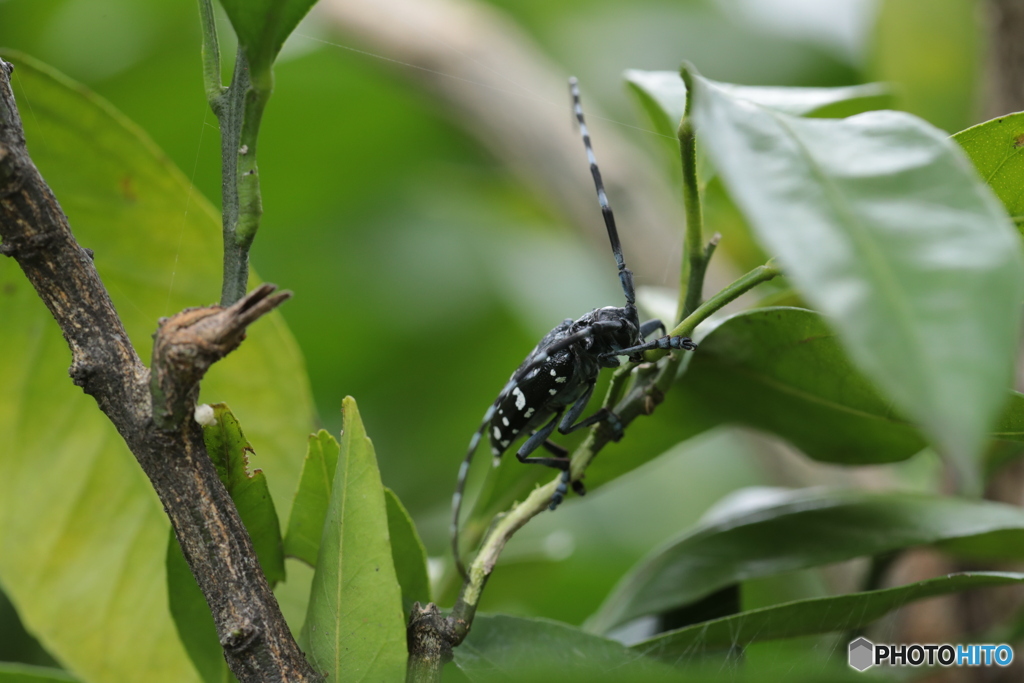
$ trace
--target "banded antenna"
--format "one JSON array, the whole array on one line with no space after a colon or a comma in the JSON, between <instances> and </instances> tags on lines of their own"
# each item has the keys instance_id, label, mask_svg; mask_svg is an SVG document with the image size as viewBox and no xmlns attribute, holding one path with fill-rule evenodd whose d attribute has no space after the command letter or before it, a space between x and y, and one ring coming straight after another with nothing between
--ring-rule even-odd
<instances>
[{"instance_id":1,"label":"banded antenna","mask_svg":"<svg viewBox=\"0 0 1024 683\"><path fill-rule=\"evenodd\" d=\"M569 79L570 92L572 97L574 110L585 147L598 198L611 246L618 268L620 280L628 307L632 308L635 304L635 289L632 272L626 267L612 209L608 201L602 178L593 149L582 109L577 78L574 76Z\"/></svg>"}]
</instances>

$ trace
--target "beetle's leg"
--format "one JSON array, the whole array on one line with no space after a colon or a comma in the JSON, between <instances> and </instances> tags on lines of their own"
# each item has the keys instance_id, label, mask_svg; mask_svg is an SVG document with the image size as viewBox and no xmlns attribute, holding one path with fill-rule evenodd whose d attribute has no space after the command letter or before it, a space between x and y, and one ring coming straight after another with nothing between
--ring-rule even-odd
<instances>
[{"instance_id":1,"label":"beetle's leg","mask_svg":"<svg viewBox=\"0 0 1024 683\"><path fill-rule=\"evenodd\" d=\"M569 453L567 449L555 443L549 439L548 439L543 442L542 446L549 452L556 456L565 458L568 457Z\"/></svg>"},{"instance_id":2,"label":"beetle's leg","mask_svg":"<svg viewBox=\"0 0 1024 683\"><path fill-rule=\"evenodd\" d=\"M555 449L549 449L553 452L560 451L565 454L560 457L528 457L530 453L543 445L547 448L548 438L555 428L563 414L559 410L547 424L533 433L530 437L519 449L516 454L517 459L524 464L539 464L558 469L563 473L558 487L552 497L549 509L553 510L557 508L566 495L569 484L569 470L570 460L567 456L568 452L554 444ZM585 495L585 490L580 482L572 482L572 488L580 495Z\"/></svg>"},{"instance_id":3,"label":"beetle's leg","mask_svg":"<svg viewBox=\"0 0 1024 683\"><path fill-rule=\"evenodd\" d=\"M660 329L663 333L667 330L661 320L657 319L652 319L641 324L639 332L641 338L644 339L656 330Z\"/></svg>"},{"instance_id":4,"label":"beetle's leg","mask_svg":"<svg viewBox=\"0 0 1024 683\"><path fill-rule=\"evenodd\" d=\"M548 439L541 445L551 453L559 457L568 458L569 454L568 450ZM573 489L578 495L582 496L586 494L586 490L582 481L577 480L572 482L571 483Z\"/></svg>"},{"instance_id":5,"label":"beetle's leg","mask_svg":"<svg viewBox=\"0 0 1024 683\"><path fill-rule=\"evenodd\" d=\"M562 470L567 469L569 461L568 457L527 457L545 442L554 430L563 411L559 410L550 421L531 435L520 447L516 453L517 459L524 464L539 464Z\"/></svg>"},{"instance_id":6,"label":"beetle's leg","mask_svg":"<svg viewBox=\"0 0 1024 683\"><path fill-rule=\"evenodd\" d=\"M607 423L612 432L612 440L617 442L622 438L624 430L620 420L615 413L605 408L601 408L592 415L574 424L575 420L581 415L594 390L595 383L591 383L585 393L571 407L559 425L559 433L568 434L583 428L588 427L603 421Z\"/></svg>"},{"instance_id":7,"label":"beetle's leg","mask_svg":"<svg viewBox=\"0 0 1024 683\"><path fill-rule=\"evenodd\" d=\"M648 350L660 349L665 350L677 349L692 350L696 349L697 345L689 337L675 336L664 336L657 339L645 342L635 346L617 350L602 355L600 357L625 355L635 357Z\"/></svg>"}]
</instances>

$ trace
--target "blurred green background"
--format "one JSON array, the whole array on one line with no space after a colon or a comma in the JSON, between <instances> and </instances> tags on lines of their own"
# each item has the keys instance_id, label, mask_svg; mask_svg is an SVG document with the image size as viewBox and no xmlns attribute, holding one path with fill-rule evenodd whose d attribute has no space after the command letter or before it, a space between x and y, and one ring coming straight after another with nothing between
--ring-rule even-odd
<instances>
[{"instance_id":1,"label":"blurred green background","mask_svg":"<svg viewBox=\"0 0 1024 683\"><path fill-rule=\"evenodd\" d=\"M480 139L481 124L460 118L431 90L431 74L353 30L343 30L319 8L293 34L275 68L276 86L261 131L260 161L265 214L251 257L260 277L296 292L282 311L304 353L322 425L337 433L341 397L354 395L376 446L384 483L396 491L416 519L431 556L445 556L448 507L454 478L471 432L513 368L545 332L561 320L621 299L605 240L568 210L526 183ZM900 105L952 133L982 119L979 98L984 45L980 5L966 0L681 0L497 1L482 5L517 25L557 76L579 75L587 102L604 113L604 122L664 174L670 160L624 88L620 73L627 68L672 69L688 59L710 78L748 84L837 86L884 79L894 85ZM583 500L573 497L558 514L538 518L511 544L487 591L482 609L581 622L627 567L656 545L693 523L717 499L739 486L841 481L848 472L795 460L792 468L777 467L780 446L740 430L718 430L671 449L663 457ZM197 8L187 0L0 0L0 46L24 51L91 87L142 127L211 201L220 203L219 135L202 91ZM45 653L21 643L14 611L0 599L0 660L46 662ZM510 86L514 64L488 81L462 84L500 107L507 98L531 98L527 89ZM673 443L670 415L636 424L650 443ZM668 266L660 272L636 271L642 284L670 285L675 276ZM557 125L572 126L566 97L551 115ZM628 439L600 457L630 457ZM230 25L220 16L222 42L229 44ZM629 258L629 224L620 227ZM430 44L429 26L416 38Z\"/></svg>"}]
</instances>

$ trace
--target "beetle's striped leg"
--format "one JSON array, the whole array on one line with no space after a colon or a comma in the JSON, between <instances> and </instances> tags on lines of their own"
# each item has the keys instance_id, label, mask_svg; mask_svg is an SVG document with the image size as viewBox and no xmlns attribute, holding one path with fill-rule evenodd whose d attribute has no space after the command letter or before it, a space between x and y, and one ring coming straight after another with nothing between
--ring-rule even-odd
<instances>
[{"instance_id":1,"label":"beetle's striped leg","mask_svg":"<svg viewBox=\"0 0 1024 683\"><path fill-rule=\"evenodd\" d=\"M601 354L601 357L608 357L624 355L633 356L638 355L644 351L657 349L666 350L680 349L689 350L693 350L697 348L697 344L692 341L689 337L675 336L665 336L654 340L648 341L638 345Z\"/></svg>"}]
</instances>

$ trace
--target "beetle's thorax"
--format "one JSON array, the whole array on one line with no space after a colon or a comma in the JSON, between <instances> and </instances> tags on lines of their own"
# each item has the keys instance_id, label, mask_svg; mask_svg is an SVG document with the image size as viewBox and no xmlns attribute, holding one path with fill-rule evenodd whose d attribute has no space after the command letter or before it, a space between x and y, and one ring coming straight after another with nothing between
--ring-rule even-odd
<instances>
[{"instance_id":1,"label":"beetle's thorax","mask_svg":"<svg viewBox=\"0 0 1024 683\"><path fill-rule=\"evenodd\" d=\"M579 347L586 355L598 356L635 345L640 342L638 314L635 306L621 307L608 306L591 311L574 322L570 332L574 332L589 327L593 327L596 323L616 321L620 323L620 327L611 329L604 329L597 327L591 337L580 342Z\"/></svg>"}]
</instances>

